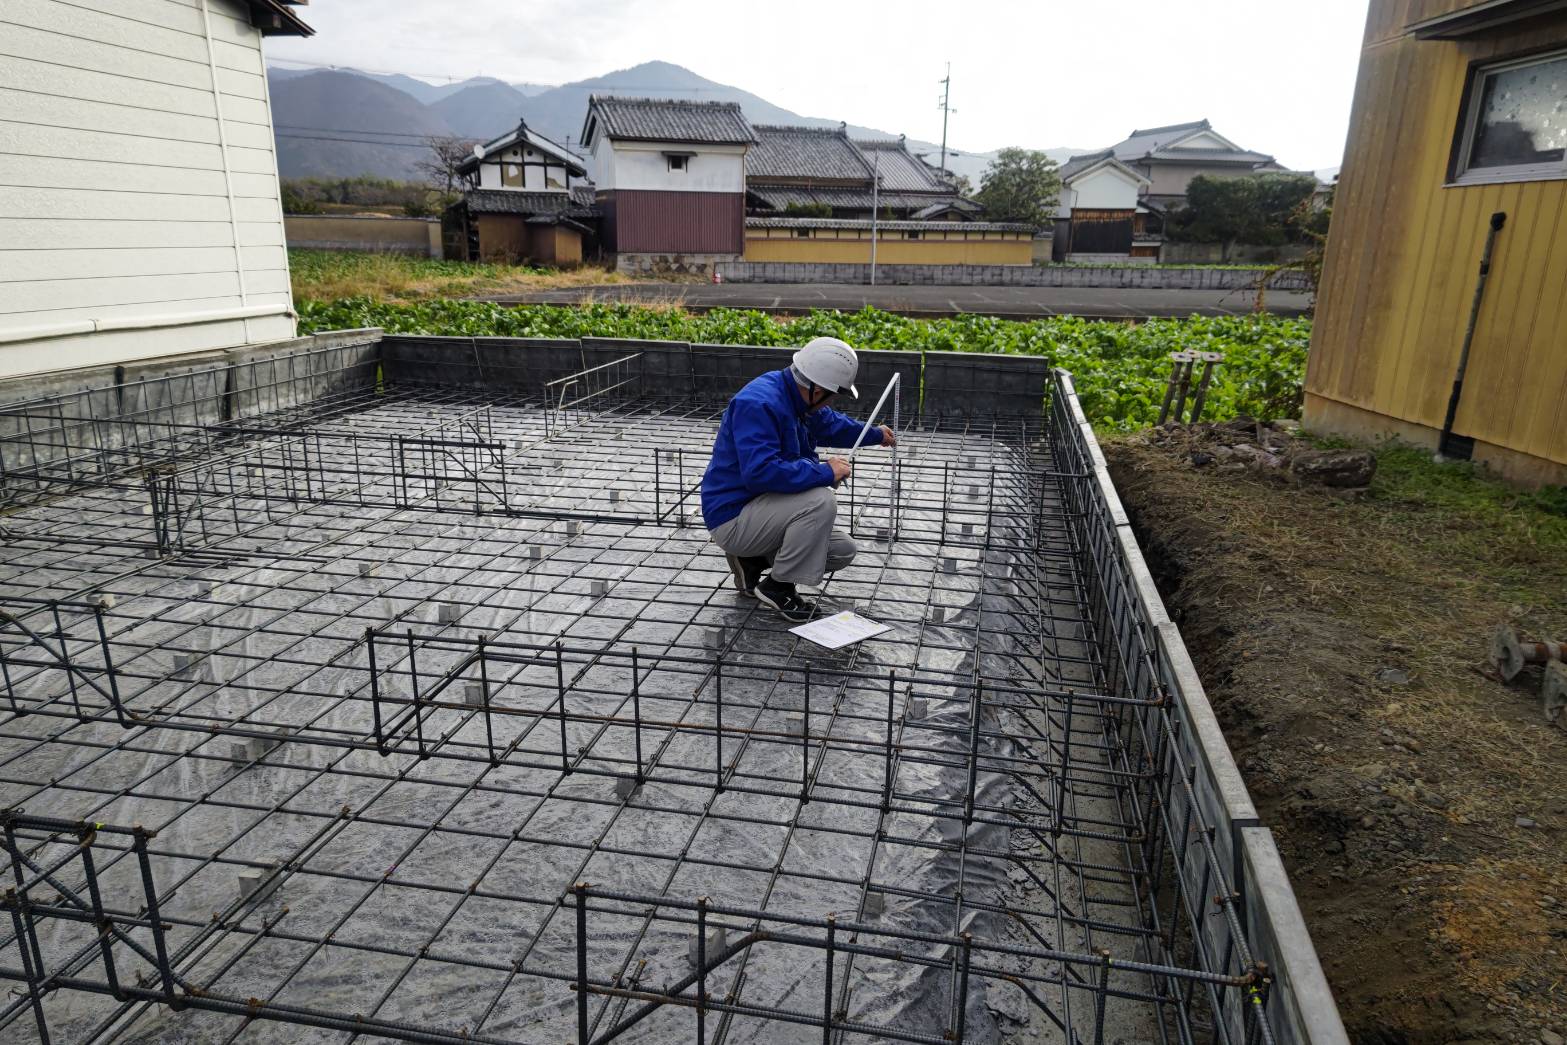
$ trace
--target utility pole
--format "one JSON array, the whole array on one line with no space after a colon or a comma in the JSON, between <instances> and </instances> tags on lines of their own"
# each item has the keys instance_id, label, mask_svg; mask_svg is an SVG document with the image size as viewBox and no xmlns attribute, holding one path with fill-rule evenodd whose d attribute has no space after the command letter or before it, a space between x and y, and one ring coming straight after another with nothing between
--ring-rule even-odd
<instances>
[{"instance_id":1,"label":"utility pole","mask_svg":"<svg viewBox=\"0 0 1567 1045\"><path fill-rule=\"evenodd\" d=\"M948 116L954 111L949 107L950 86L950 60L946 65L946 76L939 82L943 89L938 105L943 113L943 124L939 168L945 171L945 162L947 151L947 134Z\"/></svg>"}]
</instances>

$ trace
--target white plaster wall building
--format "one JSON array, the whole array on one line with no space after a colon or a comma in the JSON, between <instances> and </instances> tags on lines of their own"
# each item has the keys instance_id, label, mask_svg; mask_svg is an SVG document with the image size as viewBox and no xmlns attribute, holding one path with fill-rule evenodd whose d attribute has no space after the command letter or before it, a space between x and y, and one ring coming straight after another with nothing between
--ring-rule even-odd
<instances>
[{"instance_id":1,"label":"white plaster wall building","mask_svg":"<svg viewBox=\"0 0 1567 1045\"><path fill-rule=\"evenodd\" d=\"M283 0L7 0L0 10L0 234L0 377L249 344L291 337L295 332L270 111L261 47L263 35L312 32Z\"/></svg>"},{"instance_id":2,"label":"white plaster wall building","mask_svg":"<svg viewBox=\"0 0 1567 1045\"><path fill-rule=\"evenodd\" d=\"M567 193L577 186L587 184L586 171L580 160L566 149L519 121L517 127L503 135L475 146L471 157L458 166L458 171L468 188Z\"/></svg>"},{"instance_id":3,"label":"white plaster wall building","mask_svg":"<svg viewBox=\"0 0 1567 1045\"><path fill-rule=\"evenodd\" d=\"M591 151L606 248L616 253L623 267L629 257L657 255L664 258L737 259L744 249L745 153L758 139L737 103L682 101L595 95L591 97L580 140Z\"/></svg>"},{"instance_id":4,"label":"white plaster wall building","mask_svg":"<svg viewBox=\"0 0 1567 1045\"><path fill-rule=\"evenodd\" d=\"M1062 188L1057 213L1057 223L1053 248L1058 260L1079 260L1124 259L1134 256L1135 230L1141 199L1149 184L1147 177L1116 158L1112 150L1074 157L1060 169Z\"/></svg>"}]
</instances>

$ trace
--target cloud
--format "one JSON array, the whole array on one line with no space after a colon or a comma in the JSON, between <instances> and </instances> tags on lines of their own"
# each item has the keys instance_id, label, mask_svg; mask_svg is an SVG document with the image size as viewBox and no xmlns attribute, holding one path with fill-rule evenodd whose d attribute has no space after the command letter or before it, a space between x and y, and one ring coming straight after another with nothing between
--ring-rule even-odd
<instances>
[{"instance_id":1,"label":"cloud","mask_svg":"<svg viewBox=\"0 0 1567 1045\"><path fill-rule=\"evenodd\" d=\"M1249 0L1130 0L1074 5L998 0L968 7L914 0L895 6L834 0L795 0L784 8L736 0L468 0L459 6L415 0L331 0L304 12L319 32L313 39L268 41L269 56L413 74L436 81L480 75L540 83L568 83L659 58L752 92L800 114L841 119L929 140L941 135L937 82L950 59L953 78L950 141L967 150L986 150L1005 145L1097 147L1118 140L1134 128L1208 117L1228 137L1300 168L1337 164L1344 141L1367 0L1317 0L1308 8Z\"/></svg>"}]
</instances>

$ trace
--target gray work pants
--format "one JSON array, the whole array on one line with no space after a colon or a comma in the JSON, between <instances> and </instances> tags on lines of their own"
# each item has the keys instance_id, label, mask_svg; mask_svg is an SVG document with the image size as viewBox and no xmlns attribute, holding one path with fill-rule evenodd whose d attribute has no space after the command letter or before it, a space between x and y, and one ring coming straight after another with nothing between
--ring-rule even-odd
<instances>
[{"instance_id":1,"label":"gray work pants","mask_svg":"<svg viewBox=\"0 0 1567 1045\"><path fill-rule=\"evenodd\" d=\"M857 547L848 535L832 528L836 513L836 496L830 487L817 487L798 493L765 493L746 503L740 515L710 531L712 540L729 555L767 558L772 565L772 578L781 582L811 586L819 585L825 573L842 569L853 560Z\"/></svg>"}]
</instances>

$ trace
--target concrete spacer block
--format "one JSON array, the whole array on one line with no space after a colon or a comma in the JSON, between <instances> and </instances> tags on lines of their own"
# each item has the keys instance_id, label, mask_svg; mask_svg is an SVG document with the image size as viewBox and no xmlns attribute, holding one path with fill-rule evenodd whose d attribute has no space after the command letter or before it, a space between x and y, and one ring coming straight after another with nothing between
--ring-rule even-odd
<instances>
[{"instance_id":1,"label":"concrete spacer block","mask_svg":"<svg viewBox=\"0 0 1567 1045\"><path fill-rule=\"evenodd\" d=\"M280 886L281 878L277 868L242 868L237 873L237 891L239 900L260 903L272 895Z\"/></svg>"},{"instance_id":2,"label":"concrete spacer block","mask_svg":"<svg viewBox=\"0 0 1567 1045\"><path fill-rule=\"evenodd\" d=\"M614 791L616 798L624 801L635 795L640 786L633 777L618 777L615 782Z\"/></svg>"},{"instance_id":3,"label":"concrete spacer block","mask_svg":"<svg viewBox=\"0 0 1567 1045\"><path fill-rule=\"evenodd\" d=\"M262 870L254 868L243 868L237 872L237 885L238 899L242 901L250 899L260 887L264 876Z\"/></svg>"},{"instance_id":4,"label":"concrete spacer block","mask_svg":"<svg viewBox=\"0 0 1567 1045\"><path fill-rule=\"evenodd\" d=\"M886 897L884 893L878 892L866 892L864 907L866 917L875 918L885 913L886 907Z\"/></svg>"},{"instance_id":5,"label":"concrete spacer block","mask_svg":"<svg viewBox=\"0 0 1567 1045\"><path fill-rule=\"evenodd\" d=\"M961 528L962 535L969 536L974 534L974 524L971 522L963 522Z\"/></svg>"},{"instance_id":6,"label":"concrete spacer block","mask_svg":"<svg viewBox=\"0 0 1567 1045\"><path fill-rule=\"evenodd\" d=\"M590 594L595 597L601 597L607 594L608 588L608 581L601 579L595 579L590 581Z\"/></svg>"},{"instance_id":7,"label":"concrete spacer block","mask_svg":"<svg viewBox=\"0 0 1567 1045\"><path fill-rule=\"evenodd\" d=\"M237 762L250 762L254 756L252 745L248 738L230 741L230 758Z\"/></svg>"},{"instance_id":8,"label":"concrete spacer block","mask_svg":"<svg viewBox=\"0 0 1567 1045\"><path fill-rule=\"evenodd\" d=\"M439 603L437 607L437 621L442 624L455 624L461 617L461 607L453 603Z\"/></svg>"},{"instance_id":9,"label":"concrete spacer block","mask_svg":"<svg viewBox=\"0 0 1567 1045\"><path fill-rule=\"evenodd\" d=\"M929 703L928 698L918 696L910 697L907 707L905 718L912 721L924 720L929 714Z\"/></svg>"},{"instance_id":10,"label":"concrete spacer block","mask_svg":"<svg viewBox=\"0 0 1567 1045\"><path fill-rule=\"evenodd\" d=\"M710 964L727 945L727 928L722 926L709 931L707 937L706 956ZM688 945L688 963L695 970L698 966L698 937L694 934Z\"/></svg>"},{"instance_id":11,"label":"concrete spacer block","mask_svg":"<svg viewBox=\"0 0 1567 1045\"><path fill-rule=\"evenodd\" d=\"M360 577L365 578L372 576L376 573L379 567L379 563L364 561L358 562L358 573Z\"/></svg>"},{"instance_id":12,"label":"concrete spacer block","mask_svg":"<svg viewBox=\"0 0 1567 1045\"><path fill-rule=\"evenodd\" d=\"M582 530L582 523L578 520L573 519L565 521L565 533L569 536L577 536L581 534Z\"/></svg>"},{"instance_id":13,"label":"concrete spacer block","mask_svg":"<svg viewBox=\"0 0 1567 1045\"><path fill-rule=\"evenodd\" d=\"M720 626L707 629L706 639L709 645L718 647L722 647L726 645L728 640L728 628Z\"/></svg>"},{"instance_id":14,"label":"concrete spacer block","mask_svg":"<svg viewBox=\"0 0 1567 1045\"><path fill-rule=\"evenodd\" d=\"M611 504L619 504L622 500L622 490L612 488L609 492L609 500Z\"/></svg>"},{"instance_id":15,"label":"concrete spacer block","mask_svg":"<svg viewBox=\"0 0 1567 1045\"><path fill-rule=\"evenodd\" d=\"M957 565L958 561L955 557L945 556L942 559L942 572L950 574L955 574L958 569Z\"/></svg>"},{"instance_id":16,"label":"concrete spacer block","mask_svg":"<svg viewBox=\"0 0 1567 1045\"><path fill-rule=\"evenodd\" d=\"M943 624L945 620L945 611L943 607L937 606L931 608L930 615L930 623L937 625Z\"/></svg>"},{"instance_id":17,"label":"concrete spacer block","mask_svg":"<svg viewBox=\"0 0 1567 1045\"><path fill-rule=\"evenodd\" d=\"M484 688L481 683L469 681L464 686L464 702L471 706L482 706L484 702Z\"/></svg>"},{"instance_id":18,"label":"concrete spacer block","mask_svg":"<svg viewBox=\"0 0 1567 1045\"><path fill-rule=\"evenodd\" d=\"M537 545L527 545L525 553L525 558L532 561L537 561L543 559L543 549Z\"/></svg>"}]
</instances>

